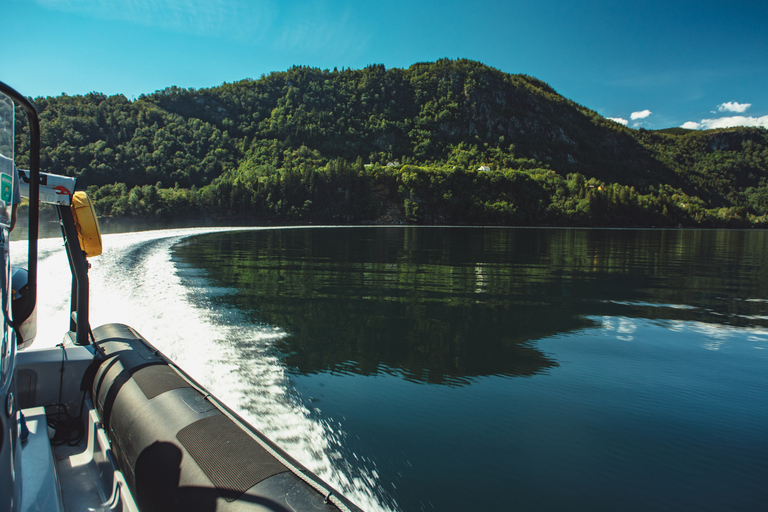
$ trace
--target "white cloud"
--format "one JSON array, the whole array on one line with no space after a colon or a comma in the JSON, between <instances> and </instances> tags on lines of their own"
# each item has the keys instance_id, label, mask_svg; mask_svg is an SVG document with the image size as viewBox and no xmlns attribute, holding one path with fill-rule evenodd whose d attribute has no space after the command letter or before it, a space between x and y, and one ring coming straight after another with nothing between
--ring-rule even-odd
<instances>
[{"instance_id":1,"label":"white cloud","mask_svg":"<svg viewBox=\"0 0 768 512\"><path fill-rule=\"evenodd\" d=\"M615 122L623 125L626 126L628 125L628 120L621 118L615 118L609 117L608 119Z\"/></svg>"},{"instance_id":2,"label":"white cloud","mask_svg":"<svg viewBox=\"0 0 768 512\"><path fill-rule=\"evenodd\" d=\"M704 129L727 128L740 126L753 127L761 127L768 128L768 115L760 117L734 116L730 117L725 117L714 119L703 119L700 123L688 121L680 127L691 129Z\"/></svg>"},{"instance_id":3,"label":"white cloud","mask_svg":"<svg viewBox=\"0 0 768 512\"><path fill-rule=\"evenodd\" d=\"M631 120L644 119L650 116L652 113L651 111L646 109L646 110L631 113L630 118Z\"/></svg>"},{"instance_id":4,"label":"white cloud","mask_svg":"<svg viewBox=\"0 0 768 512\"><path fill-rule=\"evenodd\" d=\"M751 107L751 103L745 103L741 104L737 102L727 102L719 105L717 109L721 112L729 112L742 113L746 111L747 109Z\"/></svg>"}]
</instances>

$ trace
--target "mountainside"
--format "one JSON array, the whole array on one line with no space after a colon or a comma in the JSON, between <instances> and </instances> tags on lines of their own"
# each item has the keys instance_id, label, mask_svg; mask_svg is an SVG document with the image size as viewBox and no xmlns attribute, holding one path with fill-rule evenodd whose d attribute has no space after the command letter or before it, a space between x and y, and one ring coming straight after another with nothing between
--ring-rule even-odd
<instances>
[{"instance_id":1,"label":"mountainside","mask_svg":"<svg viewBox=\"0 0 768 512\"><path fill-rule=\"evenodd\" d=\"M146 98L167 111L186 117L195 117L225 128L224 120L233 120L230 136L284 141L289 147L308 146L330 159L341 157L351 161L360 156L365 160L409 158L420 163L446 161L455 146L461 144L478 146L482 159L493 160L488 149L496 149L506 157L497 164L512 163L517 159L530 159L553 168L562 174L576 172L614 182L617 175L625 175L627 184L674 181L676 177L666 166L660 165L632 135L630 130L564 98L543 82L524 75L509 75L475 62L442 60L435 63L416 64L405 70L371 66L363 70L329 71L297 67L285 72L271 74L256 81L244 81L204 91L165 89Z\"/></svg>"},{"instance_id":2,"label":"mountainside","mask_svg":"<svg viewBox=\"0 0 768 512\"><path fill-rule=\"evenodd\" d=\"M123 96L86 95L37 98L43 133L42 168L54 173L78 176L81 187L91 187L101 212L108 215L151 215L182 210L210 215L243 214L255 220L377 220L388 212L397 218L420 222L458 222L611 224L610 204L623 205L622 224L672 223L677 220L698 223L717 217L755 222L768 214L768 129L740 128L702 132L679 129L657 131L631 130L561 96L545 83L525 75L510 75L473 61L440 60L395 70L373 65L361 70L323 70L300 67L209 89L189 90L173 87L129 101ZM539 202L532 213L520 214L525 204L513 195L485 199L486 206L498 203L505 214L488 218L489 207L467 211L468 197L460 208L451 189L451 201L427 198L424 194L448 194L440 187L485 187L491 179L473 176L482 165L521 190L519 171L539 185ZM333 186L367 196L345 212L315 203L340 200L329 192ZM418 192L403 182L425 170L434 173L429 186ZM651 203L640 196L670 198L643 221L642 210ZM670 213L675 204L695 205L701 211ZM416 171L384 165L416 165ZM611 196L594 199L611 186ZM25 146L21 129L19 152ZM315 186L328 189L318 196Z\"/></svg>"}]
</instances>

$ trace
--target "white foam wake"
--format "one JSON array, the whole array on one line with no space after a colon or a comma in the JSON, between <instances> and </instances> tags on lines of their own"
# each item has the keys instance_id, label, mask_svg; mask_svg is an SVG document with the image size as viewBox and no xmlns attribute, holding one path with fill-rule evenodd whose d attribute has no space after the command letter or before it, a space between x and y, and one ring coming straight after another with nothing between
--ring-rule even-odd
<instances>
[{"instance_id":1,"label":"white foam wake","mask_svg":"<svg viewBox=\"0 0 768 512\"><path fill-rule=\"evenodd\" d=\"M277 328L249 323L238 311L214 305L207 294L233 292L229 290L213 290L208 283L198 287L183 283L171 258L170 249L175 243L191 235L224 230L220 228L165 230L104 236L104 254L91 260L92 267L89 273L91 289L90 316L92 326L115 322L130 325L193 377L298 460L365 510L388 510L377 496L382 494L375 469L352 467L344 461L338 450L345 434L338 427L310 418L310 412L294 393L284 366L271 349L273 342L286 334ZM60 238L40 240L38 279L38 336L33 348L49 347L61 342L69 324L69 300L71 277L65 252ZM25 248L20 241L11 243L12 262L22 265Z\"/></svg>"}]
</instances>

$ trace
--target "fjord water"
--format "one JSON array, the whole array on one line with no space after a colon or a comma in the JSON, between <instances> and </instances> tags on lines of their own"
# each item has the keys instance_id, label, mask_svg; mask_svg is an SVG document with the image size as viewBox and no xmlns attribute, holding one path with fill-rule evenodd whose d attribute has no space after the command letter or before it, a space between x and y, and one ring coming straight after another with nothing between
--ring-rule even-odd
<instances>
[{"instance_id":1,"label":"fjord water","mask_svg":"<svg viewBox=\"0 0 768 512\"><path fill-rule=\"evenodd\" d=\"M171 262L194 307L212 310L210 322L230 325L216 343L227 357L212 358L231 373L217 387L240 389L228 399L299 458L368 507L415 510L761 510L768 499L768 234L762 231L616 230L378 227L374 228L308 228L222 232L185 238L173 247Z\"/></svg>"},{"instance_id":2,"label":"fjord water","mask_svg":"<svg viewBox=\"0 0 768 512\"><path fill-rule=\"evenodd\" d=\"M105 236L103 255L91 260L91 324L121 322L129 325L303 463L367 510L765 510L768 475L768 233L757 231L496 229L384 227L251 230L166 230ZM68 325L70 280L61 240L41 240L37 348L59 344ZM22 265L26 249L12 241L13 264Z\"/></svg>"}]
</instances>

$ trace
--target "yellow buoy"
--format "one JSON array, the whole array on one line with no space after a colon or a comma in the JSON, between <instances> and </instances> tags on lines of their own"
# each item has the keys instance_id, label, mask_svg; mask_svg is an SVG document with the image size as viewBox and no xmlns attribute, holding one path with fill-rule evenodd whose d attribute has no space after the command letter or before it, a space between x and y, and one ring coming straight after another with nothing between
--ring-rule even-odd
<instances>
[{"instance_id":1,"label":"yellow buoy","mask_svg":"<svg viewBox=\"0 0 768 512\"><path fill-rule=\"evenodd\" d=\"M92 202L86 193L82 191L77 191L72 195L71 209L76 227L78 232L78 237L80 246L87 256L99 256L102 252L102 242L97 217Z\"/></svg>"}]
</instances>

